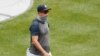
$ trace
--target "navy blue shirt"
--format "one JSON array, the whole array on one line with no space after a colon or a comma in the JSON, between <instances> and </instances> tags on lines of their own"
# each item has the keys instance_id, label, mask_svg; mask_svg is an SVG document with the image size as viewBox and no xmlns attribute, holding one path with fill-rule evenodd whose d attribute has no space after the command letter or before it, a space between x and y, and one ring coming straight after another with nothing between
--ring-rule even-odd
<instances>
[{"instance_id":1,"label":"navy blue shirt","mask_svg":"<svg viewBox=\"0 0 100 56\"><path fill-rule=\"evenodd\" d=\"M49 53L50 52L50 48L49 35L49 29L47 21L44 22L40 20L37 18L32 22L32 25L30 27L30 32L31 36L30 41L31 39L30 44L30 49L29 47L30 53L32 53L37 55L41 55L41 52L36 48L32 42L32 36L38 36L38 40L40 44L43 48L45 51Z\"/></svg>"},{"instance_id":2,"label":"navy blue shirt","mask_svg":"<svg viewBox=\"0 0 100 56\"><path fill-rule=\"evenodd\" d=\"M31 26L30 29L31 35L39 35L40 31L39 33L39 22L38 21L34 21Z\"/></svg>"}]
</instances>

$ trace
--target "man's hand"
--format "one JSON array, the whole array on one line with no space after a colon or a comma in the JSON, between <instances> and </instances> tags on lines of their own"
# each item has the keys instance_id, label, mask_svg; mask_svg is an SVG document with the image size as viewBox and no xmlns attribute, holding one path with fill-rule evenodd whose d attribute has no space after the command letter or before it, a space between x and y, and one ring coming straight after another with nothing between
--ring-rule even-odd
<instances>
[{"instance_id":1,"label":"man's hand","mask_svg":"<svg viewBox=\"0 0 100 56\"><path fill-rule=\"evenodd\" d=\"M43 52L43 56L50 56L49 53L45 52L44 54Z\"/></svg>"}]
</instances>

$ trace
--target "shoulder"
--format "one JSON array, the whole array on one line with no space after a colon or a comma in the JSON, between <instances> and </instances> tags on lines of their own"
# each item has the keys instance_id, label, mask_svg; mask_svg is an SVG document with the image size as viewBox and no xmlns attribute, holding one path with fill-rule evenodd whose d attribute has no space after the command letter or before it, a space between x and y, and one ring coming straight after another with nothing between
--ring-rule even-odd
<instances>
[{"instance_id":1,"label":"shoulder","mask_svg":"<svg viewBox=\"0 0 100 56\"><path fill-rule=\"evenodd\" d=\"M39 28L39 22L35 20L34 19L30 27L30 30L38 30Z\"/></svg>"},{"instance_id":2,"label":"shoulder","mask_svg":"<svg viewBox=\"0 0 100 56\"><path fill-rule=\"evenodd\" d=\"M39 21L38 23L37 19L34 19L31 26L39 26Z\"/></svg>"}]
</instances>

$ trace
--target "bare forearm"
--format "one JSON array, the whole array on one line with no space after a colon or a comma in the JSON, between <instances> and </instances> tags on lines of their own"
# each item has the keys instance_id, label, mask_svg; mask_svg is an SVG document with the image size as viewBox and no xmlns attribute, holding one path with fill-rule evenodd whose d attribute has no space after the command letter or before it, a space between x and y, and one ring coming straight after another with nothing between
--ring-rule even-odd
<instances>
[{"instance_id":1,"label":"bare forearm","mask_svg":"<svg viewBox=\"0 0 100 56\"><path fill-rule=\"evenodd\" d=\"M42 47L38 41L34 41L33 43L38 50L41 51L42 55L43 54L46 52Z\"/></svg>"}]
</instances>

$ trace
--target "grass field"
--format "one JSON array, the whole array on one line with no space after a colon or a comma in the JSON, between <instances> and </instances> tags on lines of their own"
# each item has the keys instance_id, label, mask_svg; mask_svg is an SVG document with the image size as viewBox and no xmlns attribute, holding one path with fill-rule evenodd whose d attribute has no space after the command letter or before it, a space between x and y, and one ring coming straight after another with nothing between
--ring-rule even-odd
<instances>
[{"instance_id":1,"label":"grass field","mask_svg":"<svg viewBox=\"0 0 100 56\"><path fill-rule=\"evenodd\" d=\"M51 34L51 49L53 56L100 56L100 0L46 0L46 4L50 7L52 8L52 9L49 15L49 19ZM25 56L26 54L26 50L29 46L29 40L30 36L29 31L29 27L32 21L36 15L36 6L37 8L38 4L41 4L41 1L39 0L35 0L33 7L29 10L23 14L15 18L15 19L0 23L0 56Z\"/></svg>"}]
</instances>

